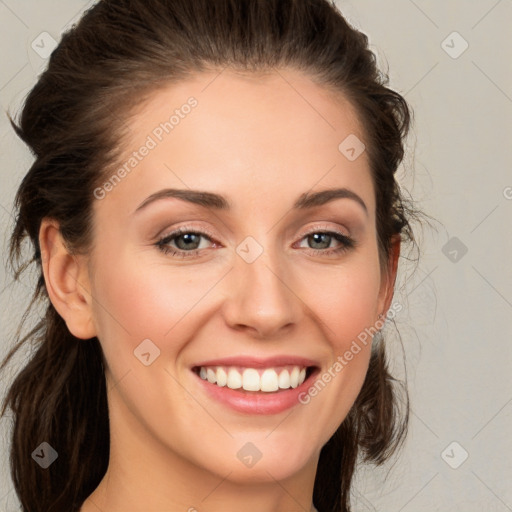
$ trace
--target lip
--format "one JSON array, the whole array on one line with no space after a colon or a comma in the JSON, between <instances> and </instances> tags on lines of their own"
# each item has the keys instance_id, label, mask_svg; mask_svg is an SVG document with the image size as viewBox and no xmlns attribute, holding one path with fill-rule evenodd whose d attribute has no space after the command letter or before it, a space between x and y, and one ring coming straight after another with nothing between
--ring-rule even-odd
<instances>
[{"instance_id":1,"label":"lip","mask_svg":"<svg viewBox=\"0 0 512 512\"><path fill-rule=\"evenodd\" d=\"M270 415L280 413L300 404L299 395L305 392L312 384L316 375L320 373L320 368L318 363L312 360L300 357L290 356L278 356L262 359L263 358L245 357L232 357L200 362L191 368L192 373L201 389L208 397L237 412L252 415ZM242 389L234 390L225 386L221 387L201 378L195 370L202 366L239 366L253 368L272 367L294 365L308 367L308 371L305 381L297 387L273 392L261 392L247 391Z\"/></svg>"},{"instance_id":2,"label":"lip","mask_svg":"<svg viewBox=\"0 0 512 512\"><path fill-rule=\"evenodd\" d=\"M193 365L193 367L224 366L235 366L253 368L266 368L289 365L306 366L304 367L313 366L319 367L319 363L313 360L297 356L285 355L276 356L261 358L250 356L235 356L199 362Z\"/></svg>"}]
</instances>

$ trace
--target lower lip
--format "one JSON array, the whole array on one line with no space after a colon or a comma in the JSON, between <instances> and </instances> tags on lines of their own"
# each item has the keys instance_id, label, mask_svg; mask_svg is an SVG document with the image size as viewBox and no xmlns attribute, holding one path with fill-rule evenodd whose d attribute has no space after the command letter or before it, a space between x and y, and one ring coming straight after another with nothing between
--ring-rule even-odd
<instances>
[{"instance_id":1,"label":"lower lip","mask_svg":"<svg viewBox=\"0 0 512 512\"><path fill-rule=\"evenodd\" d=\"M203 379L193 371L193 373L209 396L237 411L248 414L253 414L266 415L277 414L300 404L299 395L306 392L311 385L312 380L318 372L316 368L303 383L297 387L274 392L256 392L246 391L242 389L234 390L226 386L222 387Z\"/></svg>"}]
</instances>

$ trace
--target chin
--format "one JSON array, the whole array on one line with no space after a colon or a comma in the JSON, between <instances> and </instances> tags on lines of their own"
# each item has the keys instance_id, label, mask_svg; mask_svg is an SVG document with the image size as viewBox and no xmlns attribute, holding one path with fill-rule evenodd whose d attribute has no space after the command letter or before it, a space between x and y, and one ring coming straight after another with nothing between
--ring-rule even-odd
<instances>
[{"instance_id":1,"label":"chin","mask_svg":"<svg viewBox=\"0 0 512 512\"><path fill-rule=\"evenodd\" d=\"M270 441L272 434L268 440L263 439L269 433L263 433L261 442L257 440L253 442L245 440L241 442L236 442L231 457L227 457L223 454L211 454L212 460L217 457L218 463L213 469L220 477L224 478L228 475L227 480L238 483L262 483L275 482L275 480L286 480L312 464L316 465L319 451L313 450L311 439L307 440L307 446L304 442L297 440L289 440L289 442L280 442L277 435L274 442Z\"/></svg>"}]
</instances>

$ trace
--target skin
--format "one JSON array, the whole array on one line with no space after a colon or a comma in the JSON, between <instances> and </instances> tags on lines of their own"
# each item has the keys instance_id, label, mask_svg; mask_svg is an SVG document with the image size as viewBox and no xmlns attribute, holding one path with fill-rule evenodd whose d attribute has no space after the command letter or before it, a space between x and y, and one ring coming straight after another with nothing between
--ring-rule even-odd
<instances>
[{"instance_id":1,"label":"skin","mask_svg":"<svg viewBox=\"0 0 512 512\"><path fill-rule=\"evenodd\" d=\"M44 275L51 300L72 333L84 342L97 335L105 355L111 435L110 465L104 479L82 507L81 512L172 511L309 511L320 450L344 419L362 387L370 356L370 343L307 405L299 404L277 415L241 414L207 397L190 368L198 361L239 354L263 357L285 354L314 358L324 373L366 327L373 326L391 305L400 245L397 239L385 273L379 265L375 219L375 195L366 153L350 162L337 148L350 133L364 141L364 133L353 108L344 98L324 89L299 72L288 69L262 76L231 72L205 73L155 92L128 121L129 135L124 144L128 156L142 145L150 133L193 95L199 103L104 199L94 201L94 247L87 255L71 255L65 250L56 222L45 218L40 231ZM231 205L230 211L219 211L172 198L157 201L133 214L147 197L163 188L193 189L223 194ZM210 231L214 239L201 238L200 254L186 259L161 252L154 243L184 224L196 231ZM292 210L293 202L304 193L338 187L347 187L364 199L368 213L353 199L341 198L308 210ZM342 245L334 239L320 247L306 235L336 230L354 239L358 246L329 256L326 252ZM147 337L160 349L160 355L149 367L142 364L132 352ZM263 248L263 253L251 264L238 255L235 248L249 235ZM261 451L263 457L249 469L235 455L249 441Z\"/></svg>"}]
</instances>

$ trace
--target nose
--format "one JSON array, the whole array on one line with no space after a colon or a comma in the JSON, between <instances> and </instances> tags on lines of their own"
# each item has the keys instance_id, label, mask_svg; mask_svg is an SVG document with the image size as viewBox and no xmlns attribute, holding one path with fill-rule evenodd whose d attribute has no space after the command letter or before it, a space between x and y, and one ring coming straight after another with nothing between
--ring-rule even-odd
<instances>
[{"instance_id":1,"label":"nose","mask_svg":"<svg viewBox=\"0 0 512 512\"><path fill-rule=\"evenodd\" d=\"M264 338L278 337L282 332L287 332L298 323L304 306L294 285L289 267L278 261L277 257L270 258L268 254L264 253L254 262L248 263L237 256L235 267L230 274L229 288L222 308L224 319L229 326L236 330L245 330L255 337Z\"/></svg>"}]
</instances>

